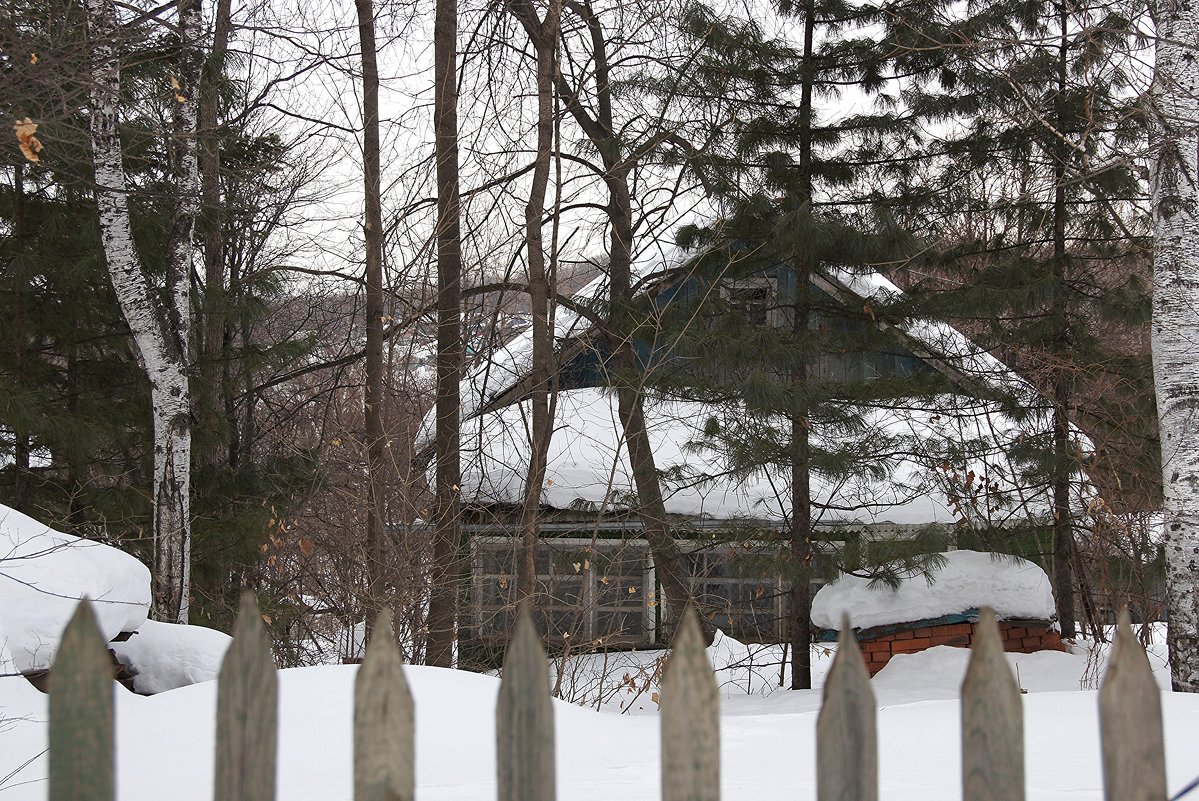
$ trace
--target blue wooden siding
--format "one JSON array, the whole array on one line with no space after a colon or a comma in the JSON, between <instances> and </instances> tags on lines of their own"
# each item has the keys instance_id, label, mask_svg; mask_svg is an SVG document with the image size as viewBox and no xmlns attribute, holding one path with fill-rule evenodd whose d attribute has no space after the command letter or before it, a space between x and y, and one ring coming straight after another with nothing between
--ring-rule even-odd
<instances>
[{"instance_id":1,"label":"blue wooden siding","mask_svg":"<svg viewBox=\"0 0 1199 801\"><path fill-rule=\"evenodd\" d=\"M884 376L905 376L933 368L897 341L885 350L825 355L817 369L820 379L855 381ZM559 388L565 390L607 386L605 365L609 355L607 346L597 340L559 367ZM658 291L652 302L659 310L677 303L686 304L698 302L711 280L695 274L690 274ZM777 265L758 274L774 280L779 304L775 324L785 328L791 325L792 312L789 308L796 291L796 272L785 265ZM639 370L646 370L671 358L667 349L645 337L640 337L634 342ZM866 325L863 320L846 317L823 317L813 314L812 327L826 326L836 333L850 334ZM819 305L836 306L837 301L817 287L810 285L813 300Z\"/></svg>"}]
</instances>

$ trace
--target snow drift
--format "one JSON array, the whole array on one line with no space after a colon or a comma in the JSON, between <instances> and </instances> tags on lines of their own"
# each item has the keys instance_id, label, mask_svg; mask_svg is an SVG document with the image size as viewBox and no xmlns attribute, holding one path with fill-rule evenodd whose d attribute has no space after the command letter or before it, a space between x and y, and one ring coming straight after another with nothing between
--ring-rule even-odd
<instances>
[{"instance_id":1,"label":"snow drift","mask_svg":"<svg viewBox=\"0 0 1199 801\"><path fill-rule=\"evenodd\" d=\"M129 667L134 674L133 682L135 691L144 694L154 694L196 683L216 679L225 653L232 641L231 636L213 629L195 625L179 625L146 620L127 641L112 644L113 649L121 663Z\"/></svg>"},{"instance_id":2,"label":"snow drift","mask_svg":"<svg viewBox=\"0 0 1199 801\"><path fill-rule=\"evenodd\" d=\"M0 673L27 673L50 667L63 629L81 598L91 598L102 635L108 641L121 632L134 631L146 621L151 599L149 570L133 556L111 546L59 532L13 509L0 504Z\"/></svg>"}]
</instances>

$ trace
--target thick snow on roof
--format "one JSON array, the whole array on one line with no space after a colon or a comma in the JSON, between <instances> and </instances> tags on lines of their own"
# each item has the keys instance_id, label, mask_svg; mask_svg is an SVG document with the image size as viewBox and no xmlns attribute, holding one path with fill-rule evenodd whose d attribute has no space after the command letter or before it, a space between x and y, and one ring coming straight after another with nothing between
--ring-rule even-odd
<instances>
[{"instance_id":1,"label":"thick snow on roof","mask_svg":"<svg viewBox=\"0 0 1199 801\"><path fill-rule=\"evenodd\" d=\"M990 606L1002 618L1052 619L1056 611L1049 578L1039 566L1022 558L963 550L943 553L946 563L933 577L931 583L918 574L903 580L897 589L853 575L843 575L818 591L812 602L811 622L821 628L840 629L843 614L848 615L853 628L865 628L931 619Z\"/></svg>"},{"instance_id":2,"label":"thick snow on roof","mask_svg":"<svg viewBox=\"0 0 1199 801\"><path fill-rule=\"evenodd\" d=\"M901 324L900 330L939 362L962 374L1024 397L1029 404L1043 405L1036 390L999 360L948 324L938 320L916 319ZM532 331L526 330L499 348L470 371L460 386L462 419L467 420L479 413L486 403L518 383L532 368ZM828 280L860 298L893 298L902 296L902 290L887 278L873 271L857 271L834 265L822 267ZM680 266L695 256L677 247L654 242L636 259L632 268L634 281ZM558 305L555 314L555 342L586 332L592 326L589 321L562 305ZM572 297L579 305L595 308L606 296L609 276L601 274ZM424 419L415 439L416 451L420 451L432 445L435 414L431 410Z\"/></svg>"},{"instance_id":3,"label":"thick snow on roof","mask_svg":"<svg viewBox=\"0 0 1199 801\"><path fill-rule=\"evenodd\" d=\"M995 525L1047 512L1049 500L1043 487L1027 486L1005 455L1010 440L1026 435L1022 427L971 398L936 398L925 406L872 410L867 417L865 437L876 435L879 463L889 467L890 479L879 481L866 478L837 481L813 476L812 490L820 523L946 523L967 515L975 522ZM646 399L647 429L659 471L669 471L663 481L667 512L718 519L748 518L781 521L791 505L786 470L766 471L740 478L729 475L723 455L699 444L707 420L737 414L694 402ZM542 502L557 508L620 508L634 490L614 395L594 388L559 393ZM528 401L481 414L463 427L463 499L481 503L520 503L529 460L528 429L530 413ZM949 464L942 457L946 443L969 451L969 459Z\"/></svg>"},{"instance_id":4,"label":"thick snow on roof","mask_svg":"<svg viewBox=\"0 0 1199 801\"><path fill-rule=\"evenodd\" d=\"M13 509L0 505L0 635L10 658L6 668L3 652L0 648L0 668L12 672L28 672L49 668L63 629L82 597L91 599L102 635L108 640L122 632L135 630L145 622L151 601L149 571L138 559L116 548L59 532Z\"/></svg>"}]
</instances>

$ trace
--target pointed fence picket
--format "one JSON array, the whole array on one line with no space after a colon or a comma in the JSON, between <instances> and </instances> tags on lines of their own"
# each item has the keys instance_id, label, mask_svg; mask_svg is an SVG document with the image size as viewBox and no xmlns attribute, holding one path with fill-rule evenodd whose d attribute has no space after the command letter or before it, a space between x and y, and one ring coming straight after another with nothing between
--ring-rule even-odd
<instances>
[{"instance_id":1,"label":"pointed fence picket","mask_svg":"<svg viewBox=\"0 0 1199 801\"><path fill-rule=\"evenodd\" d=\"M242 597L232 643L225 656L218 676L215 757L215 801L273 801L275 789L277 726L277 676L263 622L253 596L247 592Z\"/></svg>"},{"instance_id":2,"label":"pointed fence picket","mask_svg":"<svg viewBox=\"0 0 1199 801\"><path fill-rule=\"evenodd\" d=\"M519 617L504 659L501 685L497 701L496 724L498 801L554 801L556 791L553 712L550 692L548 659L530 617L522 613Z\"/></svg>"},{"instance_id":3,"label":"pointed fence picket","mask_svg":"<svg viewBox=\"0 0 1199 801\"><path fill-rule=\"evenodd\" d=\"M49 801L114 801L112 666L89 603L83 600L64 631L49 683ZM247 593L218 679L214 801L275 801L277 682L266 634L255 601ZM962 801L1021 801L1024 797L1022 709L1019 690L1003 653L994 614L983 609L962 691ZM1143 648L1136 642L1126 614L1121 617L1112 658L1099 695L1104 791L1108 801L1167 801L1160 694ZM718 690L693 611L682 620L664 676L661 703L663 801L720 801ZM354 686L354 801L412 801L414 797L414 707L386 616L381 617ZM499 801L553 801L555 794L553 713L546 655L530 619L522 613L507 652L497 707L497 781ZM843 624L839 647L825 684L817 726L817 793L820 801L876 801L878 796L877 709L866 668L850 627Z\"/></svg>"},{"instance_id":4,"label":"pointed fence picket","mask_svg":"<svg viewBox=\"0 0 1199 801\"><path fill-rule=\"evenodd\" d=\"M1006 659L995 615L990 609L982 609L974 640L971 657L962 687L961 712L963 801L1024 801L1023 714L1020 690Z\"/></svg>"},{"instance_id":5,"label":"pointed fence picket","mask_svg":"<svg viewBox=\"0 0 1199 801\"><path fill-rule=\"evenodd\" d=\"M49 715L49 801L112 801L115 792L112 667L90 603L85 600L80 603L64 631L50 680Z\"/></svg>"},{"instance_id":6,"label":"pointed fence picket","mask_svg":"<svg viewBox=\"0 0 1199 801\"><path fill-rule=\"evenodd\" d=\"M396 645L389 614L380 614L364 660L356 676L354 692L354 797L357 801L414 801L414 704L402 668L402 659Z\"/></svg>"},{"instance_id":7,"label":"pointed fence picket","mask_svg":"<svg viewBox=\"0 0 1199 801\"><path fill-rule=\"evenodd\" d=\"M662 801L719 801L720 781L718 688L705 648L698 620L693 610L688 608L677 631L673 650L666 664L662 684L660 713Z\"/></svg>"},{"instance_id":8,"label":"pointed fence picket","mask_svg":"<svg viewBox=\"0 0 1199 801\"><path fill-rule=\"evenodd\" d=\"M869 675L847 618L842 623L837 652L825 681L822 704L817 721L817 801L876 801L878 796L877 769L876 705Z\"/></svg>"},{"instance_id":9,"label":"pointed fence picket","mask_svg":"<svg viewBox=\"0 0 1199 801\"><path fill-rule=\"evenodd\" d=\"M1167 801L1160 691L1154 679L1145 651L1132 633L1128 612L1124 610L1119 617L1115 645L1099 693L1100 727L1105 793L1107 801Z\"/></svg>"}]
</instances>

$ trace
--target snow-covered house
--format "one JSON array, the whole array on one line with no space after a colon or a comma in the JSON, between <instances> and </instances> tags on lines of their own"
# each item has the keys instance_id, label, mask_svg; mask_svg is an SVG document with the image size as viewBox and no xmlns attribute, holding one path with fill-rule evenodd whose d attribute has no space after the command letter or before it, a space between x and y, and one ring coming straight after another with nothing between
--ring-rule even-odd
<instances>
[{"instance_id":1,"label":"snow-covered house","mask_svg":"<svg viewBox=\"0 0 1199 801\"><path fill-rule=\"evenodd\" d=\"M909 537L930 527L999 526L1049 513L1048 489L1029 481L1008 458L1012 443L1026 439L1039 423L1015 421L987 398L997 386L1023 398L1032 410L1046 404L1032 387L950 325L923 319L890 326L878 319L874 325L889 332L892 344L882 351L822 360L821 375L857 379L935 370L949 377L955 390L950 396L911 399L869 412L866 429L907 436L913 450L889 460L889 480L856 479L833 482L813 475L812 488L817 529L832 540L875 541ZM651 555L628 503L633 484L613 394L604 389L604 353L592 324L561 304L555 318L558 367L554 431L541 500L545 511L537 570L546 601L541 611L551 639L636 645L655 642L662 621ZM710 418L731 411L650 393L645 400L647 426L675 531L692 564L699 596L718 613L716 623L739 639L769 641L782 635L783 579L760 566L774 549L790 505L786 475L765 470L740 481L729 478L722 454L698 444ZM463 497L471 545L472 601L462 630L466 639L501 636L508 628L515 577L515 534L528 462L529 389L532 337L526 330L472 368L462 385ZM812 290L850 309L902 294L882 275L825 267L811 273ZM641 284L657 305L685 300L706 278L689 270L685 254L666 252L638 260ZM773 324L767 310L795 286L794 272L781 265L721 290L743 293L745 309L761 303L763 325ZM602 275L575 296L575 303L600 308L607 287ZM432 413L418 436L417 451L429 453L433 440Z\"/></svg>"}]
</instances>

